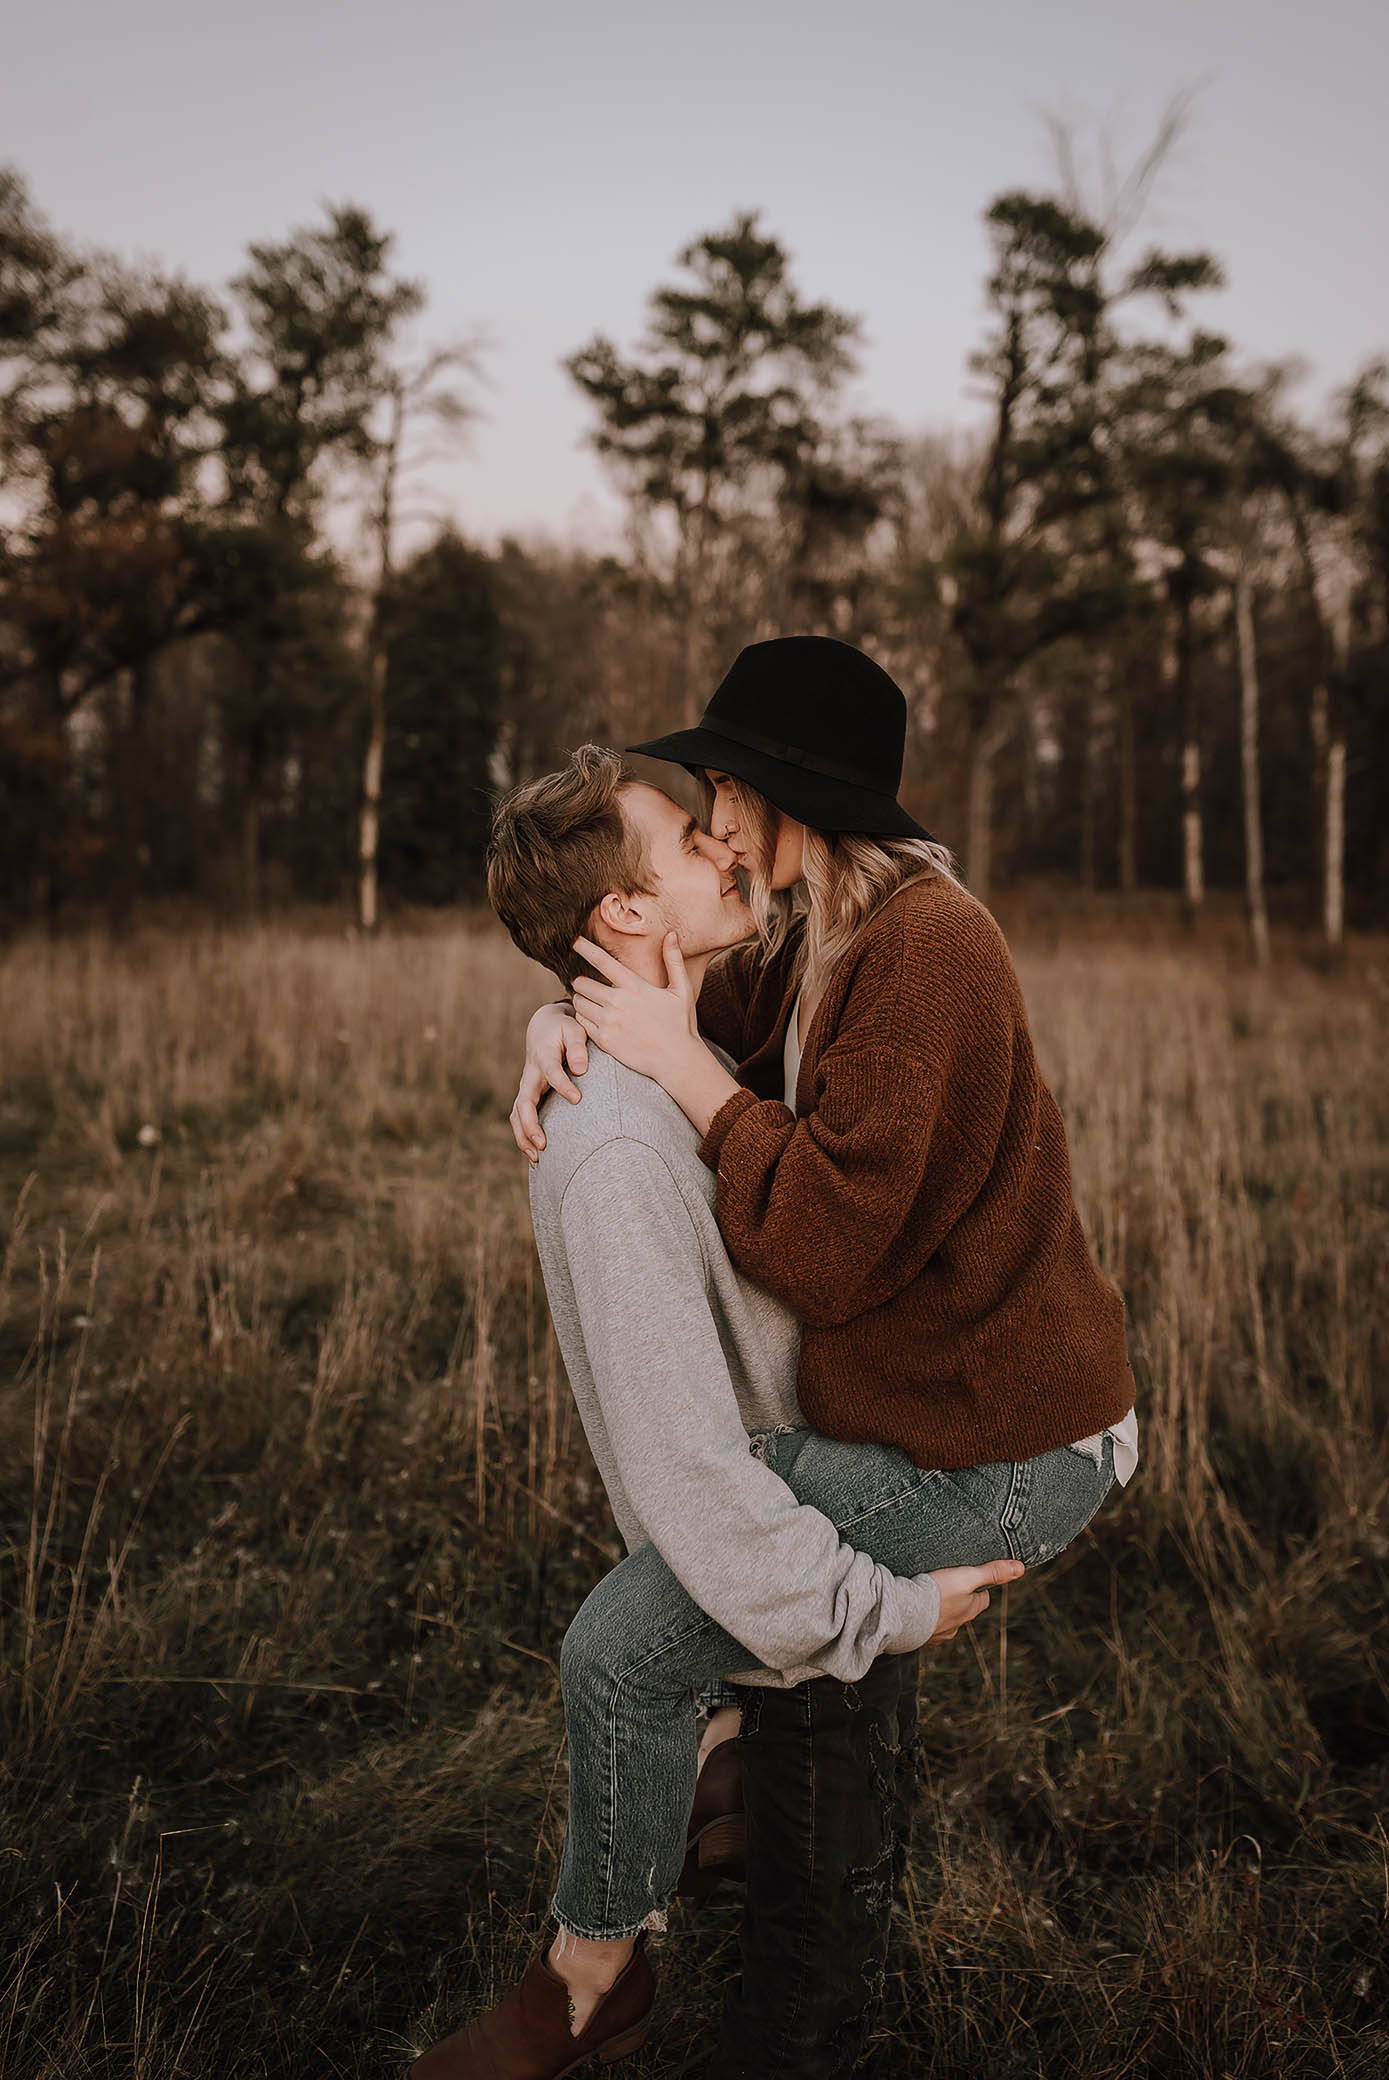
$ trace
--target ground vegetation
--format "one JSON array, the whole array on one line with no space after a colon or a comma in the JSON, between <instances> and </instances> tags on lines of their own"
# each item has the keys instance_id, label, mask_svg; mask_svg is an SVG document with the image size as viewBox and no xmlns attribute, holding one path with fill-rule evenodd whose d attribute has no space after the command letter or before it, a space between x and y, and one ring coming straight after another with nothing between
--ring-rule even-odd
<instances>
[{"instance_id":1,"label":"ground vegetation","mask_svg":"<svg viewBox=\"0 0 1389 2080\"><path fill-rule=\"evenodd\" d=\"M427 928L353 937L330 914L281 925L18 938L0 968L0 2066L11 2080L252 2080L296 2072L375 2077L508 1982L542 1922L563 1826L565 1772L555 1657L568 1615L619 1548L558 1364L528 1230L525 1175L504 1123L523 1018L546 985L488 920L442 913ZM1249 969L1236 899L1215 899L1193 947L1170 899L1078 909L1041 888L1003 912L1071 1142L1078 1198L1101 1261L1124 1291L1143 1428L1142 1472L1061 1566L1024 1581L972 1636L922 1659L923 1741L916 1840L895 1924L876 2073L1001 2080L1379 2080L1389 2063L1386 1903L1389 1294L1389 946L1353 935L1341 970L1323 974L1275 922L1270 973ZM632 2076L676 2073L707 2038L737 1942L732 1897L672 1917L657 2030Z\"/></svg>"}]
</instances>

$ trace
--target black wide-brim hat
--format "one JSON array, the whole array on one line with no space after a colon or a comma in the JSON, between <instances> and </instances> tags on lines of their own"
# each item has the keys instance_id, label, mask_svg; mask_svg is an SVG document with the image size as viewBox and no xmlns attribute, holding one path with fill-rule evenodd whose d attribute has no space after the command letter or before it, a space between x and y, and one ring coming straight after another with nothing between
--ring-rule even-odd
<instances>
[{"instance_id":1,"label":"black wide-brim hat","mask_svg":"<svg viewBox=\"0 0 1389 2080\"><path fill-rule=\"evenodd\" d=\"M718 687L697 726L628 747L631 752L697 769L722 771L751 785L779 810L814 829L880 836L930 837L897 803L905 744L907 709L904 694L885 670L863 652L834 638L788 635L744 647Z\"/></svg>"}]
</instances>

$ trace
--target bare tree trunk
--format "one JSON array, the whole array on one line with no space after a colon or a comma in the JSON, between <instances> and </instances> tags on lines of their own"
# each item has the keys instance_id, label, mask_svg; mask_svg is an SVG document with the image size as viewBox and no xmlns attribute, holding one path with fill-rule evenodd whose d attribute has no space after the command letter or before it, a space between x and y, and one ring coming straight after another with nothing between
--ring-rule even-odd
<instances>
[{"instance_id":1,"label":"bare tree trunk","mask_svg":"<svg viewBox=\"0 0 1389 2080\"><path fill-rule=\"evenodd\" d=\"M1320 924L1324 952L1333 957L1342 952L1344 937L1344 811L1346 748L1343 734L1332 735L1332 704L1330 690L1323 675L1312 690L1309 720L1314 762L1314 790L1317 809L1319 846Z\"/></svg>"},{"instance_id":2,"label":"bare tree trunk","mask_svg":"<svg viewBox=\"0 0 1389 2080\"><path fill-rule=\"evenodd\" d=\"M1252 953L1257 967L1266 968L1271 960L1265 893L1260 787L1259 728L1259 688L1253 626L1251 590L1246 566L1242 558L1235 585L1235 627L1241 691L1241 764L1244 820L1246 901Z\"/></svg>"},{"instance_id":3,"label":"bare tree trunk","mask_svg":"<svg viewBox=\"0 0 1389 2080\"><path fill-rule=\"evenodd\" d=\"M382 488L377 517L378 572L369 643L369 734L363 769L362 797L359 814L359 924L364 933L375 934L379 921L378 861L380 812L386 729L386 695L388 666L387 619L392 572L392 544L395 496L405 409L405 387L397 376L389 389L391 414L383 461Z\"/></svg>"},{"instance_id":4,"label":"bare tree trunk","mask_svg":"<svg viewBox=\"0 0 1389 2080\"><path fill-rule=\"evenodd\" d=\"M1088 894L1095 890L1097 877L1096 812L1099 791L1098 780L1098 728L1097 697L1093 686L1086 696L1082 774L1080 865L1082 887Z\"/></svg>"},{"instance_id":5,"label":"bare tree trunk","mask_svg":"<svg viewBox=\"0 0 1389 2080\"><path fill-rule=\"evenodd\" d=\"M378 856L379 836L379 810L384 759L386 663L385 645L374 641L369 669L369 732L363 772L363 792L359 818L359 925L365 933L374 934L379 924Z\"/></svg>"},{"instance_id":6,"label":"bare tree trunk","mask_svg":"<svg viewBox=\"0 0 1389 2080\"><path fill-rule=\"evenodd\" d=\"M1203 872L1203 832L1200 802L1201 761L1199 743L1189 740L1184 743L1182 754L1183 844L1183 887L1185 920L1189 928L1194 928L1202 912L1205 894Z\"/></svg>"},{"instance_id":7,"label":"bare tree trunk","mask_svg":"<svg viewBox=\"0 0 1389 2080\"><path fill-rule=\"evenodd\" d=\"M248 794L242 817L242 852L243 902L247 914L253 917L258 914L260 905L260 852L261 814L258 796Z\"/></svg>"},{"instance_id":8,"label":"bare tree trunk","mask_svg":"<svg viewBox=\"0 0 1389 2080\"><path fill-rule=\"evenodd\" d=\"M134 907L139 865L140 820L137 803L146 791L144 712L148 690L147 667L141 666L118 673L105 702L106 712L110 847L105 890L108 929L113 937L122 937L129 929Z\"/></svg>"},{"instance_id":9,"label":"bare tree trunk","mask_svg":"<svg viewBox=\"0 0 1389 2080\"><path fill-rule=\"evenodd\" d=\"M1317 680L1312 690L1309 708L1309 729L1313 750L1313 781L1320 825L1319 838L1324 851L1325 819L1324 815L1330 730L1330 695L1324 671L1319 669Z\"/></svg>"},{"instance_id":10,"label":"bare tree trunk","mask_svg":"<svg viewBox=\"0 0 1389 2080\"><path fill-rule=\"evenodd\" d=\"M1137 846L1138 812L1134 718L1131 681L1122 663L1115 691L1117 735L1119 809L1118 864L1121 901L1125 907L1137 892Z\"/></svg>"},{"instance_id":11,"label":"bare tree trunk","mask_svg":"<svg viewBox=\"0 0 1389 2080\"><path fill-rule=\"evenodd\" d=\"M1352 599L1350 583L1341 583L1330 617L1333 687L1337 690L1328 701L1326 766L1323 817L1323 938L1325 952L1333 959L1340 956L1344 943L1345 813L1346 747L1343 719L1343 686L1349 668Z\"/></svg>"},{"instance_id":12,"label":"bare tree trunk","mask_svg":"<svg viewBox=\"0 0 1389 2080\"><path fill-rule=\"evenodd\" d=\"M61 669L52 658L41 658L35 681L34 725L39 744L51 746L56 783L55 795L60 808L68 807L71 760L63 694ZM67 887L69 863L67 846L56 836L66 817L57 817L39 859L38 889L46 936L52 938L58 935Z\"/></svg>"},{"instance_id":13,"label":"bare tree trunk","mask_svg":"<svg viewBox=\"0 0 1389 2080\"><path fill-rule=\"evenodd\" d=\"M1183 842L1183 914L1188 929L1194 930L1204 906L1203 831L1201 796L1201 763L1194 665L1194 634L1191 599L1184 589L1178 603L1177 679L1182 719L1181 795Z\"/></svg>"},{"instance_id":14,"label":"bare tree trunk","mask_svg":"<svg viewBox=\"0 0 1389 2080\"><path fill-rule=\"evenodd\" d=\"M1286 499L1316 633L1316 683L1312 688L1310 727L1320 842L1320 910L1322 914L1322 947L1335 960L1345 941L1345 736L1337 711L1337 692L1349 663L1349 623L1354 585L1349 577L1349 548L1342 538L1335 546L1330 592L1318 573L1306 499L1293 490Z\"/></svg>"},{"instance_id":15,"label":"bare tree trunk","mask_svg":"<svg viewBox=\"0 0 1389 2080\"><path fill-rule=\"evenodd\" d=\"M1323 915L1323 942L1329 956L1338 957L1343 950L1344 936L1345 787L1346 771L1346 742L1339 734L1328 746L1324 808Z\"/></svg>"},{"instance_id":16,"label":"bare tree trunk","mask_svg":"<svg viewBox=\"0 0 1389 2080\"><path fill-rule=\"evenodd\" d=\"M1351 590L1343 564L1335 574L1339 580L1328 605L1319 575L1306 506L1300 495L1289 494L1289 510L1316 632L1317 646L1317 675L1311 696L1309 722L1314 758L1314 787L1319 824L1321 923L1324 952L1334 958L1342 951L1344 932L1344 800L1346 747L1342 730L1333 723L1333 684L1343 681L1349 658Z\"/></svg>"},{"instance_id":17,"label":"bare tree trunk","mask_svg":"<svg viewBox=\"0 0 1389 2080\"><path fill-rule=\"evenodd\" d=\"M262 798L267 757L267 747L260 728L253 727L246 745L245 790L241 817L242 898L246 915L253 917L259 914L262 892L261 856L262 844Z\"/></svg>"},{"instance_id":18,"label":"bare tree trunk","mask_svg":"<svg viewBox=\"0 0 1389 2080\"><path fill-rule=\"evenodd\" d=\"M682 703L685 728L695 726L712 690L705 686L703 664L707 634L706 622L708 609L707 591L708 517L706 505L700 504L690 512L684 545L685 577L685 608L682 635Z\"/></svg>"}]
</instances>

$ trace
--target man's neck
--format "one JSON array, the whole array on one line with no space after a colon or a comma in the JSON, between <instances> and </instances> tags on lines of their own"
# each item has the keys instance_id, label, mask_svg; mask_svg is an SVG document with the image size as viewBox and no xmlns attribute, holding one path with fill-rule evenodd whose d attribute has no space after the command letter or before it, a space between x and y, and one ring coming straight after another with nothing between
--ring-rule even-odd
<instances>
[{"instance_id":1,"label":"man's neck","mask_svg":"<svg viewBox=\"0 0 1389 2080\"><path fill-rule=\"evenodd\" d=\"M663 956L661 940L626 942L619 953L614 947L615 956L627 968L641 979L663 989L669 984ZM685 956L684 964L693 994L698 996L712 952L704 952Z\"/></svg>"}]
</instances>

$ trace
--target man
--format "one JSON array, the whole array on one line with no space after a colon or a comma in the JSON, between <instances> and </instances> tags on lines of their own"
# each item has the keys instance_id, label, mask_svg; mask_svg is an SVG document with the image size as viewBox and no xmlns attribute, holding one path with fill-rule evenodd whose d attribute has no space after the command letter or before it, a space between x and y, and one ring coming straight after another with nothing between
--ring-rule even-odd
<instances>
[{"instance_id":1,"label":"man","mask_svg":"<svg viewBox=\"0 0 1389 2080\"><path fill-rule=\"evenodd\" d=\"M601 1712L642 1713L644 1672L696 1622L713 1636L711 1676L754 1668L739 1744L745 1781L748 1893L741 1981L730 1991L713 2073L826 2077L848 2072L874 2019L908 1793L915 1714L915 1645L949 1635L988 1603L982 1587L1017 1572L1009 1563L901 1579L843 1541L838 1530L881 1502L869 1447L833 1446L805 1431L795 1397L798 1324L731 1266L713 1218L714 1181L686 1118L658 1086L594 1050L580 1108L549 1107L547 1150L532 1174L532 1215L557 1333L591 1448L631 1557L590 1596L566 1639L562 1664L571 1753L570 1825L553 1908L561 1933L503 2004L419 2061L418 2080L478 2080L487 2073L559 2074L590 2054L613 2056L641 2041L650 1996L640 1932L658 1921L677 1874L650 1845L682 1838L694 1788L692 1723L646 1727L639 1785L612 1778ZM579 967L572 941L583 933L646 980L664 981L666 934L674 932L696 992L708 958L751 932L728 852L663 793L630 780L615 755L584 746L565 770L517 792L497 811L488 877L492 903L522 949L571 983ZM724 1749L717 1772L729 1815L708 1798L698 1820L726 1843L739 1792ZM647 1580L655 1600L614 1661L613 1618Z\"/></svg>"}]
</instances>

